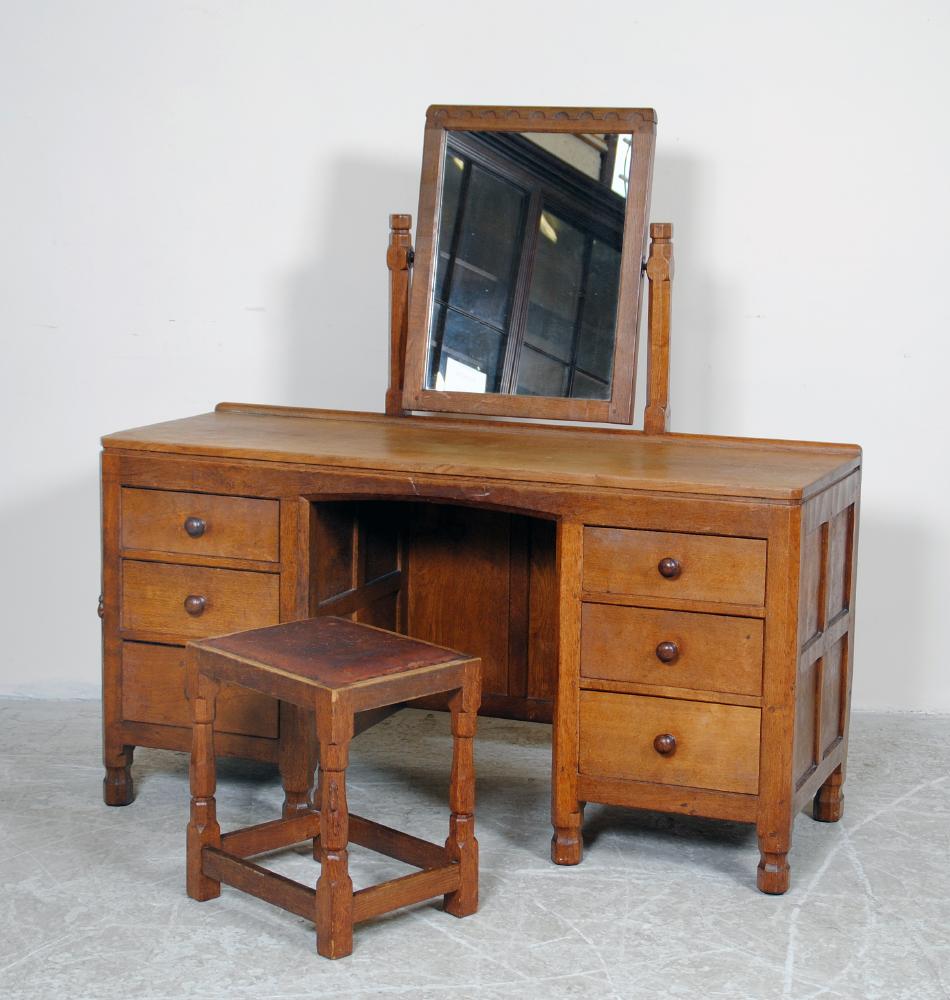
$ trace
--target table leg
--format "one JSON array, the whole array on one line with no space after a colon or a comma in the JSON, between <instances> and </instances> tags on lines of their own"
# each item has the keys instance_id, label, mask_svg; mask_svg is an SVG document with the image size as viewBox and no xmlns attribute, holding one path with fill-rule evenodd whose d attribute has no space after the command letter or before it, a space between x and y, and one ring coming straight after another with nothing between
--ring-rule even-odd
<instances>
[{"instance_id":1,"label":"table leg","mask_svg":"<svg viewBox=\"0 0 950 1000\"><path fill-rule=\"evenodd\" d=\"M844 805L843 785L844 779L844 765L839 765L829 776L819 789L813 801L813 818L818 821L825 822L837 822L842 818Z\"/></svg>"},{"instance_id":2,"label":"table leg","mask_svg":"<svg viewBox=\"0 0 950 1000\"><path fill-rule=\"evenodd\" d=\"M134 788L131 770L133 760L134 746L120 743L112 746L107 740L104 750L105 775L103 781L103 800L107 806L126 806L134 800Z\"/></svg>"}]
</instances>

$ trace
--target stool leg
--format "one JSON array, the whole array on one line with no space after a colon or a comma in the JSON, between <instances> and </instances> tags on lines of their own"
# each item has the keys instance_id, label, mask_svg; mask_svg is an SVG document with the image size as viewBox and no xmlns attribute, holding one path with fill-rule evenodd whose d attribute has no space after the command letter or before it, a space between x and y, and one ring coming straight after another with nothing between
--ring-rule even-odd
<instances>
[{"instance_id":1,"label":"stool leg","mask_svg":"<svg viewBox=\"0 0 950 1000\"><path fill-rule=\"evenodd\" d=\"M323 772L319 765L319 761L321 760L319 744L317 742L316 747L317 775L317 785L313 795L313 801L318 809L322 801ZM312 856L318 863L321 859L321 844L320 837L318 836L312 840Z\"/></svg>"},{"instance_id":2,"label":"stool leg","mask_svg":"<svg viewBox=\"0 0 950 1000\"><path fill-rule=\"evenodd\" d=\"M216 818L215 788L216 782L213 729L217 684L203 676L196 676L192 686L190 700L193 724L193 735L190 774L191 799L190 820L187 830L187 893L189 897L201 901L219 897L221 883L203 874L202 853L204 846L221 847L220 828Z\"/></svg>"},{"instance_id":3,"label":"stool leg","mask_svg":"<svg viewBox=\"0 0 950 1000\"><path fill-rule=\"evenodd\" d=\"M458 889L444 896L444 909L458 918L476 913L478 905L478 845L475 835L474 807L475 801L473 742L477 720L477 705L466 704L466 690L459 690L450 701L453 742L453 755L450 788L450 824L446 847L449 857L460 864L460 884Z\"/></svg>"},{"instance_id":4,"label":"stool leg","mask_svg":"<svg viewBox=\"0 0 950 1000\"><path fill-rule=\"evenodd\" d=\"M315 757L314 723L312 714L297 706L284 702L280 702L280 731L278 761L284 793L283 818L291 818L295 815L312 809L311 791Z\"/></svg>"},{"instance_id":5,"label":"stool leg","mask_svg":"<svg viewBox=\"0 0 950 1000\"><path fill-rule=\"evenodd\" d=\"M320 955L330 958L344 957L352 952L353 925L352 903L353 897L352 883L348 871L348 812L345 781L349 741L342 743L321 743L320 772L320 851L321 873L316 885L316 928L317 950Z\"/></svg>"}]
</instances>

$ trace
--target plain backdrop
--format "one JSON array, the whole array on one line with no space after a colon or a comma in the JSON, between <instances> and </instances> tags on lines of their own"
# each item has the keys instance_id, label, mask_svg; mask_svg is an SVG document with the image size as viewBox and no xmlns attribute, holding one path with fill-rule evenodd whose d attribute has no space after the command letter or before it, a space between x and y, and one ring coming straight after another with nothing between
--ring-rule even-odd
<instances>
[{"instance_id":1,"label":"plain backdrop","mask_svg":"<svg viewBox=\"0 0 950 1000\"><path fill-rule=\"evenodd\" d=\"M287 0L0 0L0 554L3 560L1 693L97 696L99 668L98 440L103 433L209 410L220 399L380 410L387 367L387 214L416 210L424 110L431 103L654 106L660 116L651 219L675 224L673 430L853 442L865 447L854 695L858 707L950 711L950 676L945 641L950 609L950 539L948 455L948 127L950 4L934 3L592 2L291 2Z\"/></svg>"}]
</instances>

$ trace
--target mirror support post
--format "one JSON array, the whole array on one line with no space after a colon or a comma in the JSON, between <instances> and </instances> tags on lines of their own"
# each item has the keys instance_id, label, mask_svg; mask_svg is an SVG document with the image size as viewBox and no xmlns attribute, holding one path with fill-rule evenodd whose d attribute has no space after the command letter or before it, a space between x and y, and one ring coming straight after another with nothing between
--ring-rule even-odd
<instances>
[{"instance_id":1,"label":"mirror support post","mask_svg":"<svg viewBox=\"0 0 950 1000\"><path fill-rule=\"evenodd\" d=\"M408 320L408 303L412 257L411 214L390 214L390 236L386 259L390 274L390 366L389 385L385 400L385 413L390 416L403 416L406 412L402 403L405 372Z\"/></svg>"},{"instance_id":2,"label":"mirror support post","mask_svg":"<svg viewBox=\"0 0 950 1000\"><path fill-rule=\"evenodd\" d=\"M649 286L648 309L648 344L647 399L644 415L644 433L661 435L669 430L670 415L669 396L669 361L673 264L672 223L653 223L650 227L651 246L646 269Z\"/></svg>"}]
</instances>

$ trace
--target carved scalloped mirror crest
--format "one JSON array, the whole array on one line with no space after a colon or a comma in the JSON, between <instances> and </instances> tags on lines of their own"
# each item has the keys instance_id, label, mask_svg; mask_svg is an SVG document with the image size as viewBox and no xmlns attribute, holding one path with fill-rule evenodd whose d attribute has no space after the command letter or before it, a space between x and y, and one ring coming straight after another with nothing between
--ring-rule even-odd
<instances>
[{"instance_id":1,"label":"carved scalloped mirror crest","mask_svg":"<svg viewBox=\"0 0 950 1000\"><path fill-rule=\"evenodd\" d=\"M656 122L653 109L432 106L427 112L406 355L404 405L411 410L631 423Z\"/></svg>"}]
</instances>

